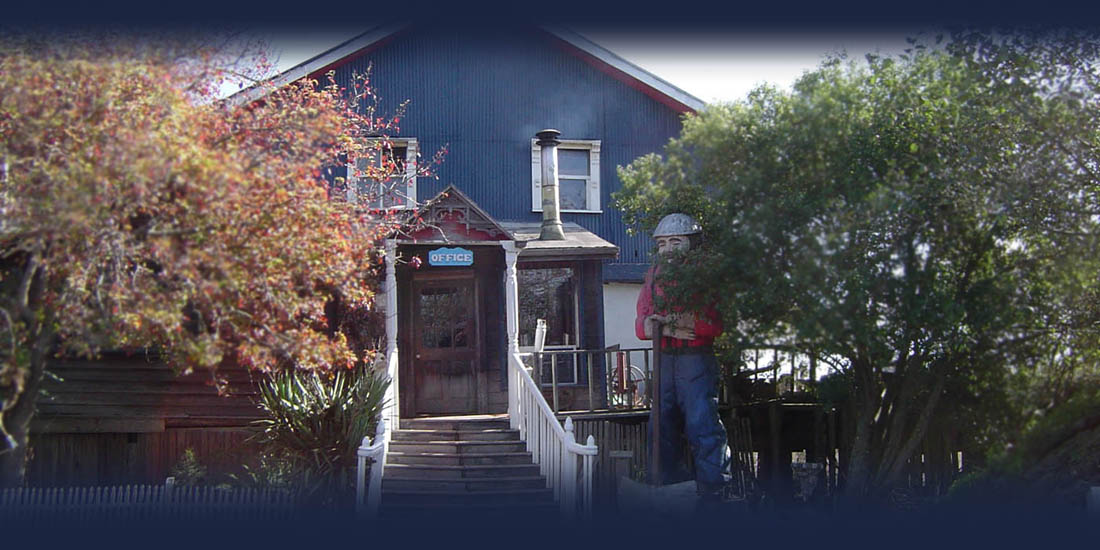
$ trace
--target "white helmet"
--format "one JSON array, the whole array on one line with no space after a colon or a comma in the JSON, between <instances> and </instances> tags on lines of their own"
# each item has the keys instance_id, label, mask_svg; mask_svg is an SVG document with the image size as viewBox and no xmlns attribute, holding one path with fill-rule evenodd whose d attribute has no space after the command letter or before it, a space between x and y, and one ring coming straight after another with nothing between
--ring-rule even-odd
<instances>
[{"instance_id":1,"label":"white helmet","mask_svg":"<svg viewBox=\"0 0 1100 550\"><path fill-rule=\"evenodd\" d=\"M660 237L678 235L689 235L700 234L702 231L701 226L691 217L682 213L672 213L662 218L658 224L653 234L653 238Z\"/></svg>"}]
</instances>

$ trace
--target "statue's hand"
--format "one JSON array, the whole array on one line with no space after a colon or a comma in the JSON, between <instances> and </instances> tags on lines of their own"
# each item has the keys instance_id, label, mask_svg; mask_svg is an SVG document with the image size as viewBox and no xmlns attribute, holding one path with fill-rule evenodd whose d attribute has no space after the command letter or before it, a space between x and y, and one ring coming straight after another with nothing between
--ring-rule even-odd
<instances>
[{"instance_id":1,"label":"statue's hand","mask_svg":"<svg viewBox=\"0 0 1100 550\"><path fill-rule=\"evenodd\" d=\"M693 329L682 328L678 327L675 327L670 330L666 330L665 334L671 337L684 340L695 340L695 333Z\"/></svg>"},{"instance_id":2,"label":"statue's hand","mask_svg":"<svg viewBox=\"0 0 1100 550\"><path fill-rule=\"evenodd\" d=\"M667 317L663 315L652 314L646 317L643 324L644 328L644 333L647 339L652 339L653 335L656 331L654 327L659 323L667 323Z\"/></svg>"}]
</instances>

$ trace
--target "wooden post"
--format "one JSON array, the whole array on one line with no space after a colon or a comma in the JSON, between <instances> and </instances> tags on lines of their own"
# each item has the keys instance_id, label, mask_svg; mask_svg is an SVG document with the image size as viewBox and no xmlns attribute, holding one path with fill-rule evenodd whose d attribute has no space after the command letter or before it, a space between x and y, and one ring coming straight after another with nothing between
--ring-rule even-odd
<instances>
[{"instance_id":1,"label":"wooden post","mask_svg":"<svg viewBox=\"0 0 1100 550\"><path fill-rule=\"evenodd\" d=\"M501 241L505 256L505 269L503 281L505 304L505 317L508 360L510 364L514 355L518 352L518 289L516 264L519 252L514 241ZM510 428L514 430L520 428L518 419L521 395L518 376L508 376L508 409Z\"/></svg>"},{"instance_id":2,"label":"wooden post","mask_svg":"<svg viewBox=\"0 0 1100 550\"><path fill-rule=\"evenodd\" d=\"M569 450L570 445L575 443L574 425L571 417L567 417L564 425L565 437L564 448L559 454L564 460L561 472L562 477L559 481L562 491L563 506L566 511L566 520L574 520L577 516L577 461L578 457Z\"/></svg>"},{"instance_id":3,"label":"wooden post","mask_svg":"<svg viewBox=\"0 0 1100 550\"><path fill-rule=\"evenodd\" d=\"M610 490L611 494L609 498L613 510L618 511L618 502L617 498L620 479L625 476L630 479L630 472L633 456L633 452L629 450L612 450L608 454L611 464L610 473L611 471Z\"/></svg>"},{"instance_id":4,"label":"wooden post","mask_svg":"<svg viewBox=\"0 0 1100 550\"><path fill-rule=\"evenodd\" d=\"M653 390L651 402L651 413L650 417L652 438L650 442L650 485L661 486L661 473L659 452L660 446L660 421L661 409L660 405L661 385L661 365L660 357L662 345L662 323L655 323L653 330L653 381L652 386Z\"/></svg>"},{"instance_id":5,"label":"wooden post","mask_svg":"<svg viewBox=\"0 0 1100 550\"><path fill-rule=\"evenodd\" d=\"M593 385L594 383L593 372L593 352L590 351L586 353L587 359L587 372L589 411L595 411L594 393Z\"/></svg>"}]
</instances>

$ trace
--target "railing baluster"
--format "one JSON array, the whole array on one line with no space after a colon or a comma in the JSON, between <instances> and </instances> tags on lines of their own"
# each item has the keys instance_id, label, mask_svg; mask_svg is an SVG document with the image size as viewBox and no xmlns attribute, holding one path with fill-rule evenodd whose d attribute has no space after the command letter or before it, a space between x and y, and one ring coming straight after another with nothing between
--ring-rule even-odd
<instances>
[{"instance_id":1,"label":"railing baluster","mask_svg":"<svg viewBox=\"0 0 1100 550\"><path fill-rule=\"evenodd\" d=\"M557 368L557 360L558 354L551 354L551 375L552 383L553 411L556 415L559 411L558 383Z\"/></svg>"},{"instance_id":2,"label":"railing baluster","mask_svg":"<svg viewBox=\"0 0 1100 550\"><path fill-rule=\"evenodd\" d=\"M516 417L512 420L520 426L528 449L539 466L539 471L546 479L562 513L573 518L579 512L586 518L590 517L593 487L592 470L598 450L593 436L589 435L586 446L577 444L574 437L571 419L566 419L567 432L557 417L555 409L551 409L541 389L541 383L536 381L524 366L520 355L512 354L509 360L510 377L508 382L516 384L508 389L517 396L516 405L508 413ZM590 409L594 408L594 354L603 350L580 350L564 352L572 358L575 382L579 373L581 354L586 358L589 376L589 397ZM555 400L558 396L556 353L551 351L552 382Z\"/></svg>"},{"instance_id":3,"label":"railing baluster","mask_svg":"<svg viewBox=\"0 0 1100 550\"><path fill-rule=\"evenodd\" d=\"M595 411L594 393L593 382L594 384L593 356L593 352L586 352L587 360L587 371L589 411Z\"/></svg>"},{"instance_id":4,"label":"railing baluster","mask_svg":"<svg viewBox=\"0 0 1100 550\"><path fill-rule=\"evenodd\" d=\"M610 409L614 405L618 405L615 402L615 386L612 375L615 367L615 363L612 359L614 352L607 351L609 352L604 352L604 378L606 382L605 388L607 389L603 392L607 394L607 408Z\"/></svg>"}]
</instances>

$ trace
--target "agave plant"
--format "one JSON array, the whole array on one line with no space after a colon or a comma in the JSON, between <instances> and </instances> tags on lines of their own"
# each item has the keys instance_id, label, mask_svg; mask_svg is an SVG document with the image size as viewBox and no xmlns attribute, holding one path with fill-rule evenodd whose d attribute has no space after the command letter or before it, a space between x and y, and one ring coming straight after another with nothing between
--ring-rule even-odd
<instances>
[{"instance_id":1,"label":"agave plant","mask_svg":"<svg viewBox=\"0 0 1100 550\"><path fill-rule=\"evenodd\" d=\"M272 374L259 383L259 405L268 416L256 422L260 430L257 436L270 452L288 458L295 463L303 479L310 479L331 489L339 489L349 484L348 471L355 463L357 449L363 437L374 434L385 400L385 393L390 381L382 374L376 373L368 365L346 370L336 370L328 373L291 370Z\"/></svg>"}]
</instances>

